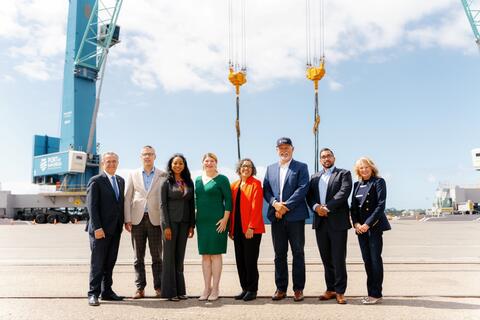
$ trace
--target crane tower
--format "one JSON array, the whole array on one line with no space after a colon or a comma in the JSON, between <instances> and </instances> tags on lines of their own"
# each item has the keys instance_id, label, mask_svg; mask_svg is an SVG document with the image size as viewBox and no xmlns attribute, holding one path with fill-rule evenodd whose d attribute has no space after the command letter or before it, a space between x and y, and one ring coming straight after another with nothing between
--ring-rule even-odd
<instances>
[{"instance_id":1,"label":"crane tower","mask_svg":"<svg viewBox=\"0 0 480 320\"><path fill-rule=\"evenodd\" d=\"M82 191L91 177L99 172L99 159L96 146L96 132L95 127L104 68L109 48L118 42L119 28L116 24L122 0L70 0L67 28L67 38L64 70L61 118L60 137L34 135L32 179L35 184L56 184L61 191Z\"/></svg>"}]
</instances>

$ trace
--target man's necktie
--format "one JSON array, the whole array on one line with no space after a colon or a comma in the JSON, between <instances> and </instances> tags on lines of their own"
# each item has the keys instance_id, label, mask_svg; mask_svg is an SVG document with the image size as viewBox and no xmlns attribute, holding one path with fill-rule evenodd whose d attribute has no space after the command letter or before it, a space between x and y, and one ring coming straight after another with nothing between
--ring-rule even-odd
<instances>
[{"instance_id":1,"label":"man's necktie","mask_svg":"<svg viewBox=\"0 0 480 320\"><path fill-rule=\"evenodd\" d=\"M119 192L117 184L115 177L116 176L112 176L111 178L112 180L112 184L115 194L117 201L119 198Z\"/></svg>"}]
</instances>

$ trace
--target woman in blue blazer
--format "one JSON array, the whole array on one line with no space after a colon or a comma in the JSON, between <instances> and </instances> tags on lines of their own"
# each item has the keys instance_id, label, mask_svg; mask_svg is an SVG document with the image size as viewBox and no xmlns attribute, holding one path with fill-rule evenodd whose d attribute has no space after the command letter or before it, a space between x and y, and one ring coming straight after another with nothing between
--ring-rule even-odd
<instances>
[{"instance_id":1,"label":"woman in blue blazer","mask_svg":"<svg viewBox=\"0 0 480 320\"><path fill-rule=\"evenodd\" d=\"M383 246L383 231L392 229L385 215L385 206L387 193L385 180L378 175L378 169L372 160L366 157L362 157L355 162L354 170L359 180L354 185L350 211L351 219L358 237L360 247L367 275L367 284L368 296L362 299L362 304L376 304L382 301L383 263L381 255Z\"/></svg>"}]
</instances>

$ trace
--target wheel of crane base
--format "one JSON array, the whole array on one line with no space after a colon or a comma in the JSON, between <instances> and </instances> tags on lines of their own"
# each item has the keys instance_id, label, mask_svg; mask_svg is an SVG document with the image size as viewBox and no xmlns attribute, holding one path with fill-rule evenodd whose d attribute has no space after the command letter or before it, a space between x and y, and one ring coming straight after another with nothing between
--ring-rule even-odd
<instances>
[{"instance_id":1,"label":"wheel of crane base","mask_svg":"<svg viewBox=\"0 0 480 320\"><path fill-rule=\"evenodd\" d=\"M23 220L26 221L33 221L35 220L35 216L31 213L33 212L25 212L23 215Z\"/></svg>"},{"instance_id":2,"label":"wheel of crane base","mask_svg":"<svg viewBox=\"0 0 480 320\"><path fill-rule=\"evenodd\" d=\"M58 221L63 224L66 224L70 222L70 217L68 215L64 214L59 214L58 217Z\"/></svg>"},{"instance_id":3,"label":"wheel of crane base","mask_svg":"<svg viewBox=\"0 0 480 320\"><path fill-rule=\"evenodd\" d=\"M58 222L58 216L55 214L49 214L47 217L47 222L53 224L55 221L56 219Z\"/></svg>"},{"instance_id":4,"label":"wheel of crane base","mask_svg":"<svg viewBox=\"0 0 480 320\"><path fill-rule=\"evenodd\" d=\"M45 224L47 220L46 218L47 218L45 214L41 213L42 214L37 214L35 218L35 222L38 224Z\"/></svg>"},{"instance_id":5,"label":"wheel of crane base","mask_svg":"<svg viewBox=\"0 0 480 320\"><path fill-rule=\"evenodd\" d=\"M14 218L14 220L25 220L25 215L24 211L20 210L19 210Z\"/></svg>"}]
</instances>

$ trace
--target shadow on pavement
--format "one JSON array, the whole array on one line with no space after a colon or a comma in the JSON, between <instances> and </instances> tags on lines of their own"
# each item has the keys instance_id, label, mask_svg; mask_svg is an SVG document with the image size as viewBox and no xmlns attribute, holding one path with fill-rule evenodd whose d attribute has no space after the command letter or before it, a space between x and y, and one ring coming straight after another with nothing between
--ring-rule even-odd
<instances>
[{"instance_id":1,"label":"shadow on pavement","mask_svg":"<svg viewBox=\"0 0 480 320\"><path fill-rule=\"evenodd\" d=\"M461 302L443 301L434 300L430 300L423 298L414 298L410 299L406 298L403 299L387 298L382 301L383 305L393 306L416 307L431 309L453 309L476 310L480 310L480 305Z\"/></svg>"},{"instance_id":2,"label":"shadow on pavement","mask_svg":"<svg viewBox=\"0 0 480 320\"><path fill-rule=\"evenodd\" d=\"M275 302L268 298L257 298L256 300L247 302L237 301L230 297L226 297L212 302L199 301L195 298L191 298L187 300L178 302L153 299L132 300L128 299L121 302L102 302L102 304L118 304L135 306L136 307L166 309L181 309L195 307L218 308L227 305L238 305L239 307L261 305L286 305L290 304L295 306L306 305L328 305L332 306L336 304L335 300L321 302L316 298L306 298L301 302L295 302L290 298ZM385 298L381 304L368 306L363 306L366 308L382 308L382 306L398 306L412 308L441 309L474 310L480 310L480 305L470 303L446 301L431 300L423 298ZM361 305L361 298L349 298L348 303L352 305ZM344 306L337 306L341 308Z\"/></svg>"}]
</instances>

